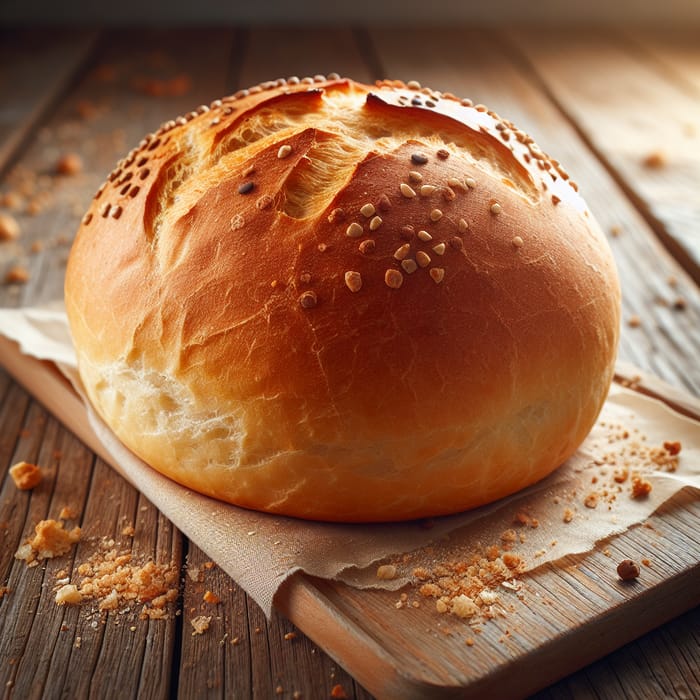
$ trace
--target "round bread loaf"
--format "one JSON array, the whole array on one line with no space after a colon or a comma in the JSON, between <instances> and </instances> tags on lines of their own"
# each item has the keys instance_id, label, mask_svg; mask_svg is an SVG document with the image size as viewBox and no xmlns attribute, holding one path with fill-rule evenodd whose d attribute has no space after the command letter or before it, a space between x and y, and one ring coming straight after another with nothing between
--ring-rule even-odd
<instances>
[{"instance_id":1,"label":"round bread loaf","mask_svg":"<svg viewBox=\"0 0 700 700\"><path fill-rule=\"evenodd\" d=\"M371 87L338 77L268 82L212 103L160 127L116 166L83 219L67 267L65 299L82 379L94 408L129 448L158 471L197 491L245 507L312 519L344 521L389 521L447 514L476 507L517 491L548 475L577 449L596 420L611 382L618 338L620 294L614 262L605 238L563 168L544 154L526 134L482 106L409 83L382 81Z\"/></svg>"}]
</instances>

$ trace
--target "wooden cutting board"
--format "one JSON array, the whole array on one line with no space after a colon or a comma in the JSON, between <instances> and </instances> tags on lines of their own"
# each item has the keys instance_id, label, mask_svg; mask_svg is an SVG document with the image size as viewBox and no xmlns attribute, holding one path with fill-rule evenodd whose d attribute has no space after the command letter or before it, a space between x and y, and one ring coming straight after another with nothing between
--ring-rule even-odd
<instances>
[{"instance_id":1,"label":"wooden cutting board","mask_svg":"<svg viewBox=\"0 0 700 700\"><path fill-rule=\"evenodd\" d=\"M285 585L277 599L278 609L379 698L504 698L525 696L576 670L700 603L700 501L696 492L687 489L677 494L641 525L599 544L590 554L566 557L556 563L544 565L521 578L522 589L505 615L489 621L478 632L457 617L436 614L434 605L410 606L417 595L409 590L409 604L396 608L399 592L358 590L342 584L296 575ZM88 426L84 406L54 365L22 355L15 344L0 336L0 362L63 423L107 462L110 458ZM700 420L700 401L645 375L637 384L638 390L664 400L675 409ZM622 584L615 574L616 563L624 558L650 561L637 581ZM619 366L617 380L624 381L641 374L632 367ZM630 690L641 696L644 688Z\"/></svg>"}]
</instances>

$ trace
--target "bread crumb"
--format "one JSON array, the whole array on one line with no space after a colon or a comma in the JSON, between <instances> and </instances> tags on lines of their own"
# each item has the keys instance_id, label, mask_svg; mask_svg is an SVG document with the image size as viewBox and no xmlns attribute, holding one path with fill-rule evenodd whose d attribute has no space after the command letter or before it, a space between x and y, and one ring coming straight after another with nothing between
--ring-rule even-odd
<instances>
[{"instance_id":1,"label":"bread crumb","mask_svg":"<svg viewBox=\"0 0 700 700\"><path fill-rule=\"evenodd\" d=\"M82 172L83 168L83 162L80 156L74 153L65 153L57 161L55 169L58 174L71 176Z\"/></svg>"},{"instance_id":2,"label":"bread crumb","mask_svg":"<svg viewBox=\"0 0 700 700\"><path fill-rule=\"evenodd\" d=\"M204 602L211 604L217 604L221 601L219 597L209 590L204 593L203 598Z\"/></svg>"},{"instance_id":3,"label":"bread crumb","mask_svg":"<svg viewBox=\"0 0 700 700\"><path fill-rule=\"evenodd\" d=\"M397 572L396 566L390 564L379 566L376 572L376 577L381 580L392 580L396 578Z\"/></svg>"},{"instance_id":4,"label":"bread crumb","mask_svg":"<svg viewBox=\"0 0 700 700\"><path fill-rule=\"evenodd\" d=\"M461 618L471 618L479 612L479 608L473 600L464 594L460 594L452 600L452 613Z\"/></svg>"},{"instance_id":5,"label":"bread crumb","mask_svg":"<svg viewBox=\"0 0 700 700\"><path fill-rule=\"evenodd\" d=\"M630 316L627 323L630 328L636 328L641 326L641 318L637 315L634 315Z\"/></svg>"},{"instance_id":6,"label":"bread crumb","mask_svg":"<svg viewBox=\"0 0 700 700\"><path fill-rule=\"evenodd\" d=\"M564 523L569 523L573 520L574 516L574 511L567 507L564 511L563 516L562 518Z\"/></svg>"},{"instance_id":7,"label":"bread crumb","mask_svg":"<svg viewBox=\"0 0 700 700\"><path fill-rule=\"evenodd\" d=\"M100 601L99 606L98 605L100 611L110 610L114 610L118 607L119 601L118 594L116 589L112 589L110 593Z\"/></svg>"},{"instance_id":8,"label":"bread crumb","mask_svg":"<svg viewBox=\"0 0 700 700\"><path fill-rule=\"evenodd\" d=\"M37 465L22 461L12 466L9 471L15 485L20 490L30 490L36 487L41 481L42 477L40 468Z\"/></svg>"},{"instance_id":9,"label":"bread crumb","mask_svg":"<svg viewBox=\"0 0 700 700\"><path fill-rule=\"evenodd\" d=\"M682 446L679 441L670 442L672 441L665 441L663 444L664 449L672 456L678 455L681 451Z\"/></svg>"},{"instance_id":10,"label":"bread crumb","mask_svg":"<svg viewBox=\"0 0 700 700\"><path fill-rule=\"evenodd\" d=\"M339 700L347 700L347 695L342 685L341 684L337 684L332 687L330 695L332 699Z\"/></svg>"},{"instance_id":11,"label":"bread crumb","mask_svg":"<svg viewBox=\"0 0 700 700\"><path fill-rule=\"evenodd\" d=\"M209 629L210 623L212 618L209 616L200 615L192 619L190 622L195 631L192 632L192 636L198 635L202 634Z\"/></svg>"},{"instance_id":12,"label":"bread crumb","mask_svg":"<svg viewBox=\"0 0 700 700\"><path fill-rule=\"evenodd\" d=\"M667 165L667 160L665 154L661 151L657 150L649 153L643 158L642 163L646 168L655 169L661 169Z\"/></svg>"},{"instance_id":13,"label":"bread crumb","mask_svg":"<svg viewBox=\"0 0 700 700\"><path fill-rule=\"evenodd\" d=\"M631 495L633 499L638 499L647 497L652 490L652 484L647 480L637 475L632 477Z\"/></svg>"},{"instance_id":14,"label":"bread crumb","mask_svg":"<svg viewBox=\"0 0 700 700\"><path fill-rule=\"evenodd\" d=\"M7 241L16 240L20 234L20 228L16 219L8 214L0 213L0 241Z\"/></svg>"},{"instance_id":15,"label":"bread crumb","mask_svg":"<svg viewBox=\"0 0 700 700\"><path fill-rule=\"evenodd\" d=\"M0 601L6 595L10 594L11 593L11 589L9 587L5 586L0 586Z\"/></svg>"},{"instance_id":16,"label":"bread crumb","mask_svg":"<svg viewBox=\"0 0 700 700\"><path fill-rule=\"evenodd\" d=\"M63 523L53 520L42 520L35 527L35 536L17 550L15 558L24 560L29 564L37 560L58 557L68 552L74 543L79 541L81 532L80 527L75 527L69 531L64 528Z\"/></svg>"},{"instance_id":17,"label":"bread crumb","mask_svg":"<svg viewBox=\"0 0 700 700\"><path fill-rule=\"evenodd\" d=\"M465 640L465 644L470 647L472 647L473 646L475 642L473 637L467 637Z\"/></svg>"},{"instance_id":18,"label":"bread crumb","mask_svg":"<svg viewBox=\"0 0 700 700\"><path fill-rule=\"evenodd\" d=\"M56 592L55 599L56 605L77 605L81 603L82 597L78 590L77 586L74 584L64 584Z\"/></svg>"},{"instance_id":19,"label":"bread crumb","mask_svg":"<svg viewBox=\"0 0 700 700\"><path fill-rule=\"evenodd\" d=\"M630 559L624 559L617 565L617 573L620 579L624 581L629 581L634 580L639 577L640 571L638 565Z\"/></svg>"},{"instance_id":20,"label":"bread crumb","mask_svg":"<svg viewBox=\"0 0 700 700\"><path fill-rule=\"evenodd\" d=\"M296 632L290 631L292 632L288 632L284 635L284 639L288 641L291 640L295 639L297 636Z\"/></svg>"},{"instance_id":21,"label":"bread crumb","mask_svg":"<svg viewBox=\"0 0 700 700\"><path fill-rule=\"evenodd\" d=\"M587 508L594 509L598 506L598 493L590 493L584 500L584 504Z\"/></svg>"},{"instance_id":22,"label":"bread crumb","mask_svg":"<svg viewBox=\"0 0 700 700\"><path fill-rule=\"evenodd\" d=\"M121 533L124 536L129 537L133 537L135 534L135 528L131 525L127 525L122 528Z\"/></svg>"},{"instance_id":23,"label":"bread crumb","mask_svg":"<svg viewBox=\"0 0 700 700\"><path fill-rule=\"evenodd\" d=\"M6 272L5 280L7 284L23 284L29 281L30 277L29 272L23 265L14 265Z\"/></svg>"}]
</instances>

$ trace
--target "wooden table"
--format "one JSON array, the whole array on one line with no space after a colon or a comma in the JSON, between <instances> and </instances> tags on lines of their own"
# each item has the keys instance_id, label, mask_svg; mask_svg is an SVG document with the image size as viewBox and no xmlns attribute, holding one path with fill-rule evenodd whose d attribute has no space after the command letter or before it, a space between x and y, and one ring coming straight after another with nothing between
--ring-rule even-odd
<instances>
[{"instance_id":1,"label":"wooden table","mask_svg":"<svg viewBox=\"0 0 700 700\"><path fill-rule=\"evenodd\" d=\"M574 176L611 242L624 288L621 358L696 396L700 394L700 49L696 31L504 29L324 28L277 27L172 30L0 29L0 213L11 214L21 227L19 239L0 243L0 278L18 265L29 273L26 282L0 284L0 306L38 305L61 296L65 260L81 215L114 162L160 123L217 97L270 78L335 72L368 82L384 76L412 80L482 102L533 135L544 150L556 156ZM11 590L0 598L0 688L7 697L331 697L372 697L360 684L279 613L268 622L259 608L220 569L207 569L206 585L223 599L214 616L227 635L192 635L188 620L202 608L203 584L183 575L175 614L164 620L103 620L78 607L59 608L54 602L53 583L57 571L78 561L52 561L32 569L12 557L25 535L58 504L69 500L81 509L85 537L122 539L125 518L135 525L132 552L201 567L208 558L145 499L59 423L6 372L0 368L0 586ZM695 608L540 692L536 697L687 698L700 696L700 608ZM21 459L41 464L46 471L44 486L31 493L16 490L6 472ZM80 172L56 173L57 164L65 154L80 155Z\"/></svg>"}]
</instances>

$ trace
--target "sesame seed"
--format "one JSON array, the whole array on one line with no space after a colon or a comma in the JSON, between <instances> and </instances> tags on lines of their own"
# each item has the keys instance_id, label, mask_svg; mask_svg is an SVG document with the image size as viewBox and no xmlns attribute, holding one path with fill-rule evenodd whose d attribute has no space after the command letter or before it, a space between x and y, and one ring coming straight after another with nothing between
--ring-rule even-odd
<instances>
[{"instance_id":1,"label":"sesame seed","mask_svg":"<svg viewBox=\"0 0 700 700\"><path fill-rule=\"evenodd\" d=\"M411 99L411 105L416 106L420 106L424 105L420 97L417 96Z\"/></svg>"},{"instance_id":2,"label":"sesame seed","mask_svg":"<svg viewBox=\"0 0 700 700\"><path fill-rule=\"evenodd\" d=\"M363 234L363 227L358 223L354 222L350 224L346 230L346 235L353 238L357 238Z\"/></svg>"},{"instance_id":3,"label":"sesame seed","mask_svg":"<svg viewBox=\"0 0 700 700\"><path fill-rule=\"evenodd\" d=\"M367 203L360 208L360 213L367 218L371 217L375 212L376 210L373 204Z\"/></svg>"},{"instance_id":4,"label":"sesame seed","mask_svg":"<svg viewBox=\"0 0 700 700\"><path fill-rule=\"evenodd\" d=\"M119 219L123 211L121 205L117 205L112 208L111 213L112 218L117 219Z\"/></svg>"},{"instance_id":5,"label":"sesame seed","mask_svg":"<svg viewBox=\"0 0 700 700\"><path fill-rule=\"evenodd\" d=\"M419 81L413 80L411 80L407 82L406 87L410 89L417 90L421 88L421 85Z\"/></svg>"},{"instance_id":6,"label":"sesame seed","mask_svg":"<svg viewBox=\"0 0 700 700\"><path fill-rule=\"evenodd\" d=\"M378 201L378 209L384 212L388 211L391 207L391 202L386 194L382 194Z\"/></svg>"},{"instance_id":7,"label":"sesame seed","mask_svg":"<svg viewBox=\"0 0 700 700\"><path fill-rule=\"evenodd\" d=\"M263 194L256 202L256 207L260 210L264 210L269 208L273 203L273 197L267 194Z\"/></svg>"},{"instance_id":8,"label":"sesame seed","mask_svg":"<svg viewBox=\"0 0 700 700\"><path fill-rule=\"evenodd\" d=\"M445 272L443 268L431 268L429 271L430 276L435 282L437 284L441 283L444 277Z\"/></svg>"},{"instance_id":9,"label":"sesame seed","mask_svg":"<svg viewBox=\"0 0 700 700\"><path fill-rule=\"evenodd\" d=\"M420 230L417 235L420 240L424 242L432 241L432 237L428 232L424 230Z\"/></svg>"},{"instance_id":10,"label":"sesame seed","mask_svg":"<svg viewBox=\"0 0 700 700\"><path fill-rule=\"evenodd\" d=\"M334 223L338 221L343 221L345 218L345 211L341 208L336 208L331 211L328 217L328 223Z\"/></svg>"},{"instance_id":11,"label":"sesame seed","mask_svg":"<svg viewBox=\"0 0 700 700\"><path fill-rule=\"evenodd\" d=\"M290 155L292 151L292 147L288 144L283 144L279 149L277 153L277 159L283 159Z\"/></svg>"},{"instance_id":12,"label":"sesame seed","mask_svg":"<svg viewBox=\"0 0 700 700\"><path fill-rule=\"evenodd\" d=\"M432 194L437 188L433 185L423 185L420 189L420 194L423 196L428 196Z\"/></svg>"},{"instance_id":13,"label":"sesame seed","mask_svg":"<svg viewBox=\"0 0 700 700\"><path fill-rule=\"evenodd\" d=\"M132 186L128 193L130 197L134 198L135 197L136 197L140 190L139 186L135 185L133 186Z\"/></svg>"},{"instance_id":14,"label":"sesame seed","mask_svg":"<svg viewBox=\"0 0 700 700\"><path fill-rule=\"evenodd\" d=\"M417 269L417 265L415 261L411 259L405 259L401 261L401 266L407 274L412 274Z\"/></svg>"},{"instance_id":15,"label":"sesame seed","mask_svg":"<svg viewBox=\"0 0 700 700\"><path fill-rule=\"evenodd\" d=\"M493 202L490 207L490 210L492 214L497 215L501 213L502 211L502 206L497 202Z\"/></svg>"},{"instance_id":16,"label":"sesame seed","mask_svg":"<svg viewBox=\"0 0 700 700\"><path fill-rule=\"evenodd\" d=\"M142 180L146 179L149 175L151 171L147 168L145 168L139 172L139 176L141 180Z\"/></svg>"},{"instance_id":17,"label":"sesame seed","mask_svg":"<svg viewBox=\"0 0 700 700\"><path fill-rule=\"evenodd\" d=\"M465 98L461 100L461 104L464 106L470 107L473 106L473 102L472 100L468 98Z\"/></svg>"},{"instance_id":18,"label":"sesame seed","mask_svg":"<svg viewBox=\"0 0 700 700\"><path fill-rule=\"evenodd\" d=\"M380 216L374 216L371 220L369 225L370 231L374 231L380 227L383 221Z\"/></svg>"},{"instance_id":19,"label":"sesame seed","mask_svg":"<svg viewBox=\"0 0 700 700\"><path fill-rule=\"evenodd\" d=\"M442 218L443 214L441 210L436 208L437 209L433 209L430 213L430 218L433 222L437 222L438 221Z\"/></svg>"},{"instance_id":20,"label":"sesame seed","mask_svg":"<svg viewBox=\"0 0 700 700\"><path fill-rule=\"evenodd\" d=\"M512 243L514 247L519 248L523 246L524 244L523 238L519 236L515 236L512 240Z\"/></svg>"},{"instance_id":21,"label":"sesame seed","mask_svg":"<svg viewBox=\"0 0 700 700\"><path fill-rule=\"evenodd\" d=\"M555 195L552 195L552 202L555 206L556 205L562 200L560 198Z\"/></svg>"},{"instance_id":22,"label":"sesame seed","mask_svg":"<svg viewBox=\"0 0 700 700\"><path fill-rule=\"evenodd\" d=\"M251 164L245 169L243 173L243 177L248 177L252 175L256 170L256 168L255 164Z\"/></svg>"},{"instance_id":23,"label":"sesame seed","mask_svg":"<svg viewBox=\"0 0 700 700\"><path fill-rule=\"evenodd\" d=\"M439 255L443 255L445 251L446 247L445 243L439 243L433 247L433 251Z\"/></svg>"},{"instance_id":24,"label":"sesame seed","mask_svg":"<svg viewBox=\"0 0 700 700\"><path fill-rule=\"evenodd\" d=\"M415 197L416 193L409 185L405 183L401 183L400 188L401 193L404 197L411 198Z\"/></svg>"},{"instance_id":25,"label":"sesame seed","mask_svg":"<svg viewBox=\"0 0 700 700\"><path fill-rule=\"evenodd\" d=\"M428 254L423 251L418 251L416 255L416 261L419 266L423 268L427 267L430 264L431 260Z\"/></svg>"},{"instance_id":26,"label":"sesame seed","mask_svg":"<svg viewBox=\"0 0 700 700\"><path fill-rule=\"evenodd\" d=\"M466 220L462 218L458 220L458 228L461 233L465 233L468 229L468 224Z\"/></svg>"},{"instance_id":27,"label":"sesame seed","mask_svg":"<svg viewBox=\"0 0 700 700\"><path fill-rule=\"evenodd\" d=\"M442 198L446 201L451 201L456 198L456 194L451 187L447 186L442 189L441 192Z\"/></svg>"},{"instance_id":28,"label":"sesame seed","mask_svg":"<svg viewBox=\"0 0 700 700\"><path fill-rule=\"evenodd\" d=\"M238 194L249 194L254 188L256 184L252 181L247 181L240 184L238 188Z\"/></svg>"},{"instance_id":29,"label":"sesame seed","mask_svg":"<svg viewBox=\"0 0 700 700\"><path fill-rule=\"evenodd\" d=\"M355 271L346 271L344 277L346 286L350 289L351 292L357 292L361 289L362 285L362 281L361 274Z\"/></svg>"},{"instance_id":30,"label":"sesame seed","mask_svg":"<svg viewBox=\"0 0 700 700\"><path fill-rule=\"evenodd\" d=\"M466 186L472 189L475 188L477 183L476 182L474 178L468 177L465 180Z\"/></svg>"},{"instance_id":31,"label":"sesame seed","mask_svg":"<svg viewBox=\"0 0 700 700\"><path fill-rule=\"evenodd\" d=\"M428 159L426 155L420 152L416 152L411 155L411 161L415 164L419 165L423 165L427 163Z\"/></svg>"},{"instance_id":32,"label":"sesame seed","mask_svg":"<svg viewBox=\"0 0 700 700\"><path fill-rule=\"evenodd\" d=\"M299 302L302 308L308 309L313 308L317 305L317 295L312 291L306 291L299 296Z\"/></svg>"},{"instance_id":33,"label":"sesame seed","mask_svg":"<svg viewBox=\"0 0 700 700\"><path fill-rule=\"evenodd\" d=\"M374 239L368 239L361 242L359 246L359 251L364 254L368 254L372 253L375 249L376 245Z\"/></svg>"},{"instance_id":34,"label":"sesame seed","mask_svg":"<svg viewBox=\"0 0 700 700\"><path fill-rule=\"evenodd\" d=\"M406 243L399 247L394 253L394 258L398 260L404 260L408 255L410 251L410 244Z\"/></svg>"},{"instance_id":35,"label":"sesame seed","mask_svg":"<svg viewBox=\"0 0 700 700\"><path fill-rule=\"evenodd\" d=\"M403 276L400 271L392 268L386 270L385 275L385 281L386 285L393 289L397 289L401 287L403 283Z\"/></svg>"},{"instance_id":36,"label":"sesame seed","mask_svg":"<svg viewBox=\"0 0 700 700\"><path fill-rule=\"evenodd\" d=\"M100 213L103 218L106 218L109 214L111 207L110 203L106 203L100 208Z\"/></svg>"},{"instance_id":37,"label":"sesame seed","mask_svg":"<svg viewBox=\"0 0 700 700\"><path fill-rule=\"evenodd\" d=\"M91 222L92 218L92 213L86 213L82 219L82 223L83 225L87 225Z\"/></svg>"},{"instance_id":38,"label":"sesame seed","mask_svg":"<svg viewBox=\"0 0 700 700\"><path fill-rule=\"evenodd\" d=\"M437 154L438 158L443 159L443 160L448 158L450 154L446 149L442 148L437 151Z\"/></svg>"},{"instance_id":39,"label":"sesame seed","mask_svg":"<svg viewBox=\"0 0 700 700\"><path fill-rule=\"evenodd\" d=\"M423 179L423 175L419 172L414 170L409 172L409 180L413 181L414 182L421 182Z\"/></svg>"}]
</instances>

